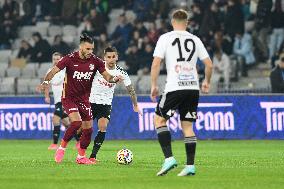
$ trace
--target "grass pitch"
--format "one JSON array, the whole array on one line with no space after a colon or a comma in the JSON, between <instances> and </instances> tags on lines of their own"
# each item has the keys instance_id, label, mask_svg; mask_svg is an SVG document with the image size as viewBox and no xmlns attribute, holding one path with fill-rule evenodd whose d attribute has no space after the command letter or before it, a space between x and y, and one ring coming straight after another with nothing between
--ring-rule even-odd
<instances>
[{"instance_id":1,"label":"grass pitch","mask_svg":"<svg viewBox=\"0 0 284 189\"><path fill-rule=\"evenodd\" d=\"M176 176L183 167L185 160L185 152L183 141L177 141L173 142L173 151L179 164L178 167L171 171L166 175L162 177L155 176L163 161L163 156L157 141L106 141L98 155L99 163L95 165L78 165L75 163L76 151L74 148L74 142L70 143L65 156L64 161L60 164L56 164L53 159L54 151L46 150L51 141L27 140L0 140L0 189L31 189L35 188L40 189L62 189L66 188L71 189L89 188L100 189L129 189L146 189L150 188L159 189L166 189L170 188L177 189L181 188L208 189L229 189L272 189L283 188L284 184L284 154L283 141L198 141L196 160L197 175L190 177L178 177ZM116 161L116 152L124 147L131 149L134 155L134 162L130 165L119 165Z\"/></svg>"}]
</instances>

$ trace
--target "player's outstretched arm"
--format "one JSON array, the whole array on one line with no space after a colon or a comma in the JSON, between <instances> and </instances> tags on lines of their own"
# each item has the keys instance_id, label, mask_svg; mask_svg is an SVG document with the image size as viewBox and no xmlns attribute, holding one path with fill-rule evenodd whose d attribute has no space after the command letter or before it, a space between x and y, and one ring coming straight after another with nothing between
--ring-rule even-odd
<instances>
[{"instance_id":1,"label":"player's outstretched arm","mask_svg":"<svg viewBox=\"0 0 284 189\"><path fill-rule=\"evenodd\" d=\"M210 88L210 82L212 73L213 65L213 64L210 58L207 58L201 61L205 64L205 78L202 84L202 88L201 89L203 93L208 93Z\"/></svg>"},{"instance_id":2,"label":"player's outstretched arm","mask_svg":"<svg viewBox=\"0 0 284 189\"><path fill-rule=\"evenodd\" d=\"M121 75L115 76L110 75L107 71L103 71L105 72L101 73L104 79L110 83L117 83L122 81L123 79L123 77Z\"/></svg>"},{"instance_id":3,"label":"player's outstretched arm","mask_svg":"<svg viewBox=\"0 0 284 189\"><path fill-rule=\"evenodd\" d=\"M49 83L52 78L53 78L55 74L59 72L61 70L56 66L54 66L46 75L41 85L40 86L40 90L44 92L45 92L45 89L49 87Z\"/></svg>"},{"instance_id":4,"label":"player's outstretched arm","mask_svg":"<svg viewBox=\"0 0 284 189\"><path fill-rule=\"evenodd\" d=\"M142 115L142 113L138 106L137 97L134 87L131 83L130 85L126 86L126 88L130 96L133 106L133 110L141 115Z\"/></svg>"},{"instance_id":5,"label":"player's outstretched arm","mask_svg":"<svg viewBox=\"0 0 284 189\"><path fill-rule=\"evenodd\" d=\"M158 89L157 81L159 74L160 70L160 66L162 59L158 57L154 57L151 68L151 94L150 96L153 102L156 102L156 97L157 97L159 92Z\"/></svg>"}]
</instances>

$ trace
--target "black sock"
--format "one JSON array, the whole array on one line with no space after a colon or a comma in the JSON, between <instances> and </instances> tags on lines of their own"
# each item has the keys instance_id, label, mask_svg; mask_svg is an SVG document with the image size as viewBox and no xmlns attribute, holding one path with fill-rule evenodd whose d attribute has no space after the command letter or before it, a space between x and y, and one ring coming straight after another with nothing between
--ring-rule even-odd
<instances>
[{"instance_id":1,"label":"black sock","mask_svg":"<svg viewBox=\"0 0 284 189\"><path fill-rule=\"evenodd\" d=\"M55 125L53 131L53 144L57 144L58 142L58 141L60 134L60 125Z\"/></svg>"},{"instance_id":2,"label":"black sock","mask_svg":"<svg viewBox=\"0 0 284 189\"><path fill-rule=\"evenodd\" d=\"M78 134L77 132L74 136L75 140L78 141L79 141L82 134L80 131Z\"/></svg>"},{"instance_id":3,"label":"black sock","mask_svg":"<svg viewBox=\"0 0 284 189\"><path fill-rule=\"evenodd\" d=\"M168 158L174 155L172 153L171 142L171 136L170 132L167 127L168 126L164 126L160 127L156 129L158 137L159 142L165 157L166 158Z\"/></svg>"},{"instance_id":4,"label":"black sock","mask_svg":"<svg viewBox=\"0 0 284 189\"><path fill-rule=\"evenodd\" d=\"M98 131L98 132L94 140L94 143L92 152L90 156L90 158L96 158L96 156L99 150L105 139L105 136L106 132L104 132Z\"/></svg>"},{"instance_id":5,"label":"black sock","mask_svg":"<svg viewBox=\"0 0 284 189\"><path fill-rule=\"evenodd\" d=\"M192 136L190 137L185 137L184 140L186 152L187 158L187 165L194 165L195 154L196 148L197 139L196 136Z\"/></svg>"}]
</instances>

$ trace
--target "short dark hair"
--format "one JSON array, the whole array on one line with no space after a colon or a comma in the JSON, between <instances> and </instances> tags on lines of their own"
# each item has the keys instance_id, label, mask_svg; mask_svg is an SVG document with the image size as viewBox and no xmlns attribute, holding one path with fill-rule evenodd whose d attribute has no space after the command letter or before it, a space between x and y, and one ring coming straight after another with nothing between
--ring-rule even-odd
<instances>
[{"instance_id":1,"label":"short dark hair","mask_svg":"<svg viewBox=\"0 0 284 189\"><path fill-rule=\"evenodd\" d=\"M93 38L88 35L89 34L83 33L80 35L80 43L84 42L93 43L94 43L94 42Z\"/></svg>"},{"instance_id":2,"label":"short dark hair","mask_svg":"<svg viewBox=\"0 0 284 189\"><path fill-rule=\"evenodd\" d=\"M58 56L62 57L62 54L59 52L55 52L51 55L54 56Z\"/></svg>"},{"instance_id":3,"label":"short dark hair","mask_svg":"<svg viewBox=\"0 0 284 189\"><path fill-rule=\"evenodd\" d=\"M117 49L116 48L112 46L109 46L105 48L104 51L104 55L108 52L116 52L117 54Z\"/></svg>"},{"instance_id":4,"label":"short dark hair","mask_svg":"<svg viewBox=\"0 0 284 189\"><path fill-rule=\"evenodd\" d=\"M175 10L172 15L172 19L182 21L187 21L189 18L189 14L187 13L188 12L182 9L177 9L179 10Z\"/></svg>"}]
</instances>

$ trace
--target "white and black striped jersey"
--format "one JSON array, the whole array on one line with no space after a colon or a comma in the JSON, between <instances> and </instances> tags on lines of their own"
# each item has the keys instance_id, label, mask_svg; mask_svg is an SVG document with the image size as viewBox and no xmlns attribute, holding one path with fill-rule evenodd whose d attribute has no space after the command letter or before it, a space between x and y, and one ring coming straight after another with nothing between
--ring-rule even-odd
<instances>
[{"instance_id":1,"label":"white and black striped jersey","mask_svg":"<svg viewBox=\"0 0 284 189\"><path fill-rule=\"evenodd\" d=\"M199 81L197 72L196 67L196 63L198 58L202 60L209 57L209 56L203 44L200 39L196 36L186 31L171 31L160 36L155 48L153 56L161 58L165 60L166 67L167 71L167 79L165 89L165 93L178 90L184 90L188 89L199 90Z\"/></svg>"},{"instance_id":2,"label":"white and black striped jersey","mask_svg":"<svg viewBox=\"0 0 284 189\"><path fill-rule=\"evenodd\" d=\"M93 81L89 100L90 100L91 103L102 104L107 105L111 105L112 103L113 96L116 83L110 83L104 79L102 75L97 71ZM124 69L117 65L116 65L114 69L109 70L105 64L106 71L113 76L116 76L121 75L123 78L123 82L125 86L129 86L131 83L131 81L127 73Z\"/></svg>"},{"instance_id":3,"label":"white and black striped jersey","mask_svg":"<svg viewBox=\"0 0 284 189\"><path fill-rule=\"evenodd\" d=\"M64 69L55 74L51 81L50 82L50 83L52 90L54 98L54 104L59 103L57 102L61 102L61 98L62 94L63 86L65 75L66 70ZM47 73L52 69L50 68Z\"/></svg>"}]
</instances>

